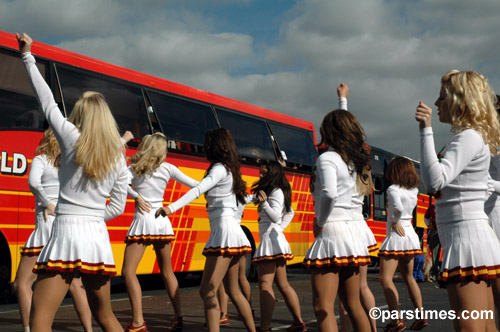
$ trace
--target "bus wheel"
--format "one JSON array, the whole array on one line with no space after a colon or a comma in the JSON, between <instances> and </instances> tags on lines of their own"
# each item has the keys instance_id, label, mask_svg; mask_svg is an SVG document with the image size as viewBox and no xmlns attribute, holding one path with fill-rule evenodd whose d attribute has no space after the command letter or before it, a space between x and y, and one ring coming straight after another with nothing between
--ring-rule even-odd
<instances>
[{"instance_id":1,"label":"bus wheel","mask_svg":"<svg viewBox=\"0 0 500 332\"><path fill-rule=\"evenodd\" d=\"M241 226L245 234L251 245L252 249L252 253L246 254L246 275L249 281L257 281L257 271L255 267L252 263L252 258L254 253L256 249L255 242L252 235L250 231L247 227L243 226Z\"/></svg>"}]
</instances>

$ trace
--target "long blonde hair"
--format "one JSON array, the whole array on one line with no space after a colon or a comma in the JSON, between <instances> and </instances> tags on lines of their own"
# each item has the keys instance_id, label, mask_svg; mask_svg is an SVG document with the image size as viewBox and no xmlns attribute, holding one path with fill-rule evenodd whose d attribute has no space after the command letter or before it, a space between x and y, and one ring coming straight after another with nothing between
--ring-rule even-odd
<instances>
[{"instance_id":1,"label":"long blonde hair","mask_svg":"<svg viewBox=\"0 0 500 332\"><path fill-rule=\"evenodd\" d=\"M44 135L40 141L38 146L35 152L35 155L40 155L44 154L48 160L53 166L58 167L60 166L60 147L54 134L51 127L44 132Z\"/></svg>"},{"instance_id":2,"label":"long blonde hair","mask_svg":"<svg viewBox=\"0 0 500 332\"><path fill-rule=\"evenodd\" d=\"M138 147L139 151L129 159L132 164L131 169L137 176L141 176L145 174L151 174L164 162L167 154L167 138L161 133L156 133L144 136L142 141Z\"/></svg>"},{"instance_id":3,"label":"long blonde hair","mask_svg":"<svg viewBox=\"0 0 500 332\"><path fill-rule=\"evenodd\" d=\"M121 140L116 122L103 95L97 92L86 91L79 99L76 103L71 114L68 118L68 121L72 122L80 132L80 136L74 146L75 152L75 162L80 165L85 175L94 181L102 181L111 173L117 170L117 164L119 159L123 157L124 150L124 146Z\"/></svg>"},{"instance_id":4,"label":"long blonde hair","mask_svg":"<svg viewBox=\"0 0 500 332\"><path fill-rule=\"evenodd\" d=\"M490 152L497 155L500 144L500 127L495 106L497 101L496 96L491 89L487 79L482 75L475 71L465 71L451 70L442 77L441 82L445 90L449 109L452 120L453 132L457 133L467 129L473 128L481 134L485 144L489 145Z\"/></svg>"}]
</instances>

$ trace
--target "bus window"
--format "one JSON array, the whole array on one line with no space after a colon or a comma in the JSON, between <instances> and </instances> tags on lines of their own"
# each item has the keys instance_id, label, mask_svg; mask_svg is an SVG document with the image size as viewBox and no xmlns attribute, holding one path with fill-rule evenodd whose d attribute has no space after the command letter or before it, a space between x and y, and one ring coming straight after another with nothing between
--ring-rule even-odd
<instances>
[{"instance_id":1,"label":"bus window","mask_svg":"<svg viewBox=\"0 0 500 332\"><path fill-rule=\"evenodd\" d=\"M127 130L132 132L135 138L139 139L150 132L148 117L141 89L116 82L104 76L97 75L90 72L78 71L71 69L64 65L58 63L57 68L57 72L60 82L67 114L69 116L78 98L86 91L95 91L103 94L119 127L120 136Z\"/></svg>"},{"instance_id":2,"label":"bus window","mask_svg":"<svg viewBox=\"0 0 500 332\"><path fill-rule=\"evenodd\" d=\"M317 153L313 141L312 132L310 132L296 128L291 127L273 122L268 122L274 137L278 145L282 155L286 156L286 161L289 163L293 163L297 165L301 165L314 166L317 157Z\"/></svg>"},{"instance_id":3,"label":"bus window","mask_svg":"<svg viewBox=\"0 0 500 332\"><path fill-rule=\"evenodd\" d=\"M36 129L42 130L46 129L48 125L42 112L28 80L24 66L17 53L5 52L0 52L0 109L1 113L0 120L0 128L5 129L27 129L31 130ZM38 60L37 66L43 76L47 81L47 64Z\"/></svg>"},{"instance_id":4,"label":"bus window","mask_svg":"<svg viewBox=\"0 0 500 332\"><path fill-rule=\"evenodd\" d=\"M276 156L270 134L268 129L266 123L262 120L223 110L217 108L216 112L221 125L221 127L229 129L234 137L239 154L245 157L249 157L255 159L276 160Z\"/></svg>"},{"instance_id":5,"label":"bus window","mask_svg":"<svg viewBox=\"0 0 500 332\"><path fill-rule=\"evenodd\" d=\"M154 110L158 117L164 132L168 139L174 142L174 146L169 146L169 148L174 148L194 152L190 145L199 146L203 146L206 131L219 127L210 106L203 104L194 102L176 97L158 93L148 90L148 94Z\"/></svg>"}]
</instances>

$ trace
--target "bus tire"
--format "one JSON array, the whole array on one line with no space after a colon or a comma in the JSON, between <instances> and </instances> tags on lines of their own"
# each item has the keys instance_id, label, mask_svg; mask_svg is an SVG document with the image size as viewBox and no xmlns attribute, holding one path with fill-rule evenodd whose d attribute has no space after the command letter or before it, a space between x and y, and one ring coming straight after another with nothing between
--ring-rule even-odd
<instances>
[{"instance_id":1,"label":"bus tire","mask_svg":"<svg viewBox=\"0 0 500 332\"><path fill-rule=\"evenodd\" d=\"M252 234L248 228L244 226L241 226L241 227L245 234L251 245L252 250L251 254L246 254L246 275L249 281L257 281L257 271L255 267L252 263L252 258L254 253L256 249L255 241L252 235Z\"/></svg>"},{"instance_id":2,"label":"bus tire","mask_svg":"<svg viewBox=\"0 0 500 332\"><path fill-rule=\"evenodd\" d=\"M0 304L6 304L15 302L15 297L12 291L12 285L10 284L11 272L11 263L10 250L4 237L0 232Z\"/></svg>"}]
</instances>

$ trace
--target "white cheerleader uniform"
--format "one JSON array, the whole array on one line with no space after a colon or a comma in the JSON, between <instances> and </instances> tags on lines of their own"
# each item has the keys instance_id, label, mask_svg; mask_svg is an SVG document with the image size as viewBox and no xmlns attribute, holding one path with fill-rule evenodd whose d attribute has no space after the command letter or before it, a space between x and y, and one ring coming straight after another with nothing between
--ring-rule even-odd
<instances>
[{"instance_id":1,"label":"white cheerleader uniform","mask_svg":"<svg viewBox=\"0 0 500 332\"><path fill-rule=\"evenodd\" d=\"M51 204L57 205L57 199L59 191L58 169L52 165L44 154L35 157L32 161L28 179L28 184L36 200L36 222L34 231L31 234L21 252L21 256L38 256L47 242L51 233L54 216L50 216L45 220L44 212L45 208Z\"/></svg>"},{"instance_id":2,"label":"white cheerleader uniform","mask_svg":"<svg viewBox=\"0 0 500 332\"><path fill-rule=\"evenodd\" d=\"M441 268L440 282L443 287L449 282L488 280L500 278L500 243L493 230L488 223L488 217L484 210L484 204L487 196L488 170L490 162L490 151L479 133L473 129L467 129L455 134L444 150L441 162L436 156L432 128L428 127L420 130L421 144L421 168L423 181L428 191L441 191L441 198L436 201L436 220L439 236L443 250L443 260Z\"/></svg>"},{"instance_id":3,"label":"white cheerleader uniform","mask_svg":"<svg viewBox=\"0 0 500 332\"><path fill-rule=\"evenodd\" d=\"M344 162L338 153L331 149L320 155L316 163L316 177L312 194L314 199L315 218L318 225L322 230L313 243L306 254L303 263L307 267L315 267L346 266L350 265L357 266L367 265L370 261L367 247L360 238L358 230L352 220L351 205L352 195L355 184L356 172Z\"/></svg>"},{"instance_id":4,"label":"white cheerleader uniform","mask_svg":"<svg viewBox=\"0 0 500 332\"><path fill-rule=\"evenodd\" d=\"M180 209L205 193L206 193L207 207L208 216L210 223L210 235L203 251L203 255L208 255L213 254L218 255L229 256L246 254L252 252L252 248L241 227L236 220L237 206L236 197L232 191L233 181L232 174L220 162L212 165L211 169L202 181L190 190L175 202L168 206L172 213Z\"/></svg>"},{"instance_id":5,"label":"white cheerleader uniform","mask_svg":"<svg viewBox=\"0 0 500 332\"><path fill-rule=\"evenodd\" d=\"M136 208L133 220L129 228L125 241L127 243L137 243L150 244L153 242L171 242L176 238L169 218L161 216L155 219L155 212L163 206L163 199L166 186L171 178L191 188L197 185L199 182L191 178L183 173L175 166L164 161L152 174L146 174L140 177L135 174L129 166L130 175L132 179L131 183L133 187L128 189L128 195L135 199L140 195L151 205L150 212L143 214Z\"/></svg>"},{"instance_id":6,"label":"white cheerleader uniform","mask_svg":"<svg viewBox=\"0 0 500 332\"><path fill-rule=\"evenodd\" d=\"M287 226L293 218L294 214L293 208L287 213L284 206L284 195L282 190L277 188L270 193L266 201L261 204L259 208L259 233L260 243L253 256L252 263L279 259L290 260L294 258L289 245L283 233L284 228L282 226Z\"/></svg>"},{"instance_id":7,"label":"white cheerleader uniform","mask_svg":"<svg viewBox=\"0 0 500 332\"><path fill-rule=\"evenodd\" d=\"M74 146L80 136L79 132L74 125L66 120L61 113L54 99L51 91L36 67L34 58L30 52L22 53L22 59L25 65L29 79L43 111L59 143L61 151L61 164L59 170L59 176L60 188L56 210L56 217L53 224L51 237L42 250L34 267L33 272L39 273L47 270L61 272L73 272L78 271L89 274L97 274L116 275L116 270L108 232L105 222L123 213L125 207L128 183L129 177L124 157L117 160L116 171L108 175L106 179L100 182L94 182L84 175L80 166L74 161L75 153ZM110 197L109 204L105 204Z\"/></svg>"},{"instance_id":8,"label":"white cheerleader uniform","mask_svg":"<svg viewBox=\"0 0 500 332\"><path fill-rule=\"evenodd\" d=\"M388 214L386 228L386 237L380 247L379 256L390 257L411 257L421 255L422 253L419 239L411 223L413 211L417 204L418 196L418 188L407 189L396 185L391 185L387 190L387 196ZM399 221L403 227L405 232L405 236L400 236L395 230L391 230L392 225Z\"/></svg>"},{"instance_id":9,"label":"white cheerleader uniform","mask_svg":"<svg viewBox=\"0 0 500 332\"><path fill-rule=\"evenodd\" d=\"M354 193L352 199L352 207L351 209L353 222L358 230L360 237L363 241L367 248L370 253L377 251L377 242L371 230L368 226L364 218L363 214L363 210L364 196L357 193L356 188L354 188Z\"/></svg>"}]
</instances>

